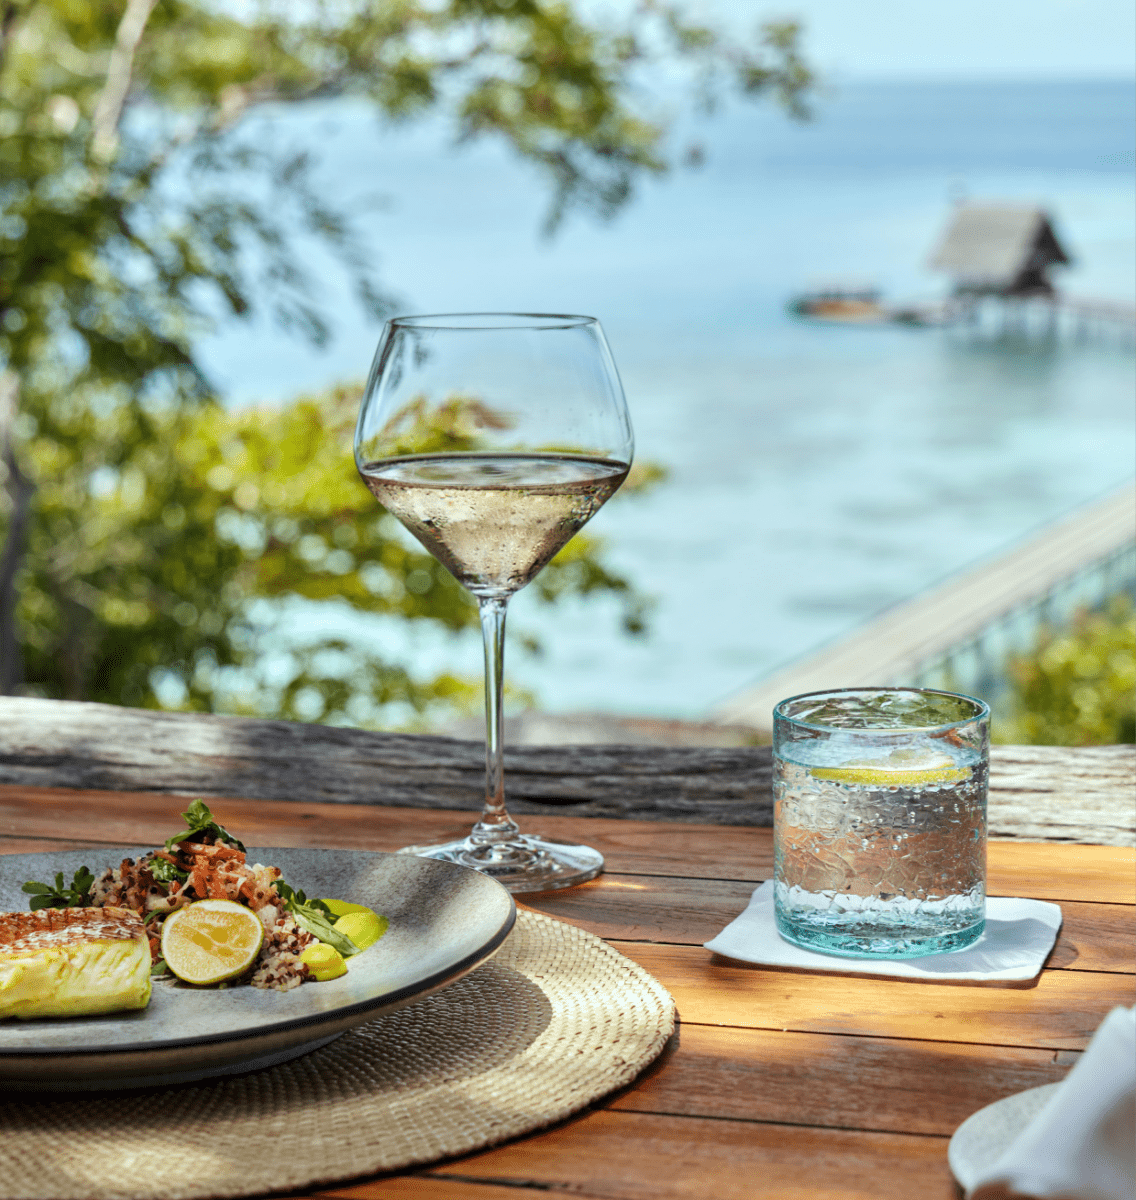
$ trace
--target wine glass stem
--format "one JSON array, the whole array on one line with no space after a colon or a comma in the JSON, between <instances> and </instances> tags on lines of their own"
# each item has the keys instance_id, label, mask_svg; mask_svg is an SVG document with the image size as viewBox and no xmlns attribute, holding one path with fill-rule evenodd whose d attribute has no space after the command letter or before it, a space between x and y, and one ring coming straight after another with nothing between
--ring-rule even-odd
<instances>
[{"instance_id":1,"label":"wine glass stem","mask_svg":"<svg viewBox=\"0 0 1136 1200\"><path fill-rule=\"evenodd\" d=\"M485 665L486 757L486 798L482 818L472 829L471 841L484 845L508 841L518 833L518 827L506 811L504 788L503 749L503 657L507 597L480 597L478 601L483 637Z\"/></svg>"}]
</instances>

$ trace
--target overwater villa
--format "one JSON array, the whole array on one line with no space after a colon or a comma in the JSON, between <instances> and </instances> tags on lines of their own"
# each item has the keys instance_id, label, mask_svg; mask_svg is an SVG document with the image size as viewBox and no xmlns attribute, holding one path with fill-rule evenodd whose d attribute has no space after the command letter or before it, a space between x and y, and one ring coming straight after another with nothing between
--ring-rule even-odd
<instances>
[{"instance_id":1,"label":"overwater villa","mask_svg":"<svg viewBox=\"0 0 1136 1200\"><path fill-rule=\"evenodd\" d=\"M1052 296L1056 290L1049 274L1055 267L1069 265L1072 260L1057 237L1049 215L1040 207L1004 204L959 205L929 263L932 269L946 273L952 278L954 295L959 298Z\"/></svg>"}]
</instances>

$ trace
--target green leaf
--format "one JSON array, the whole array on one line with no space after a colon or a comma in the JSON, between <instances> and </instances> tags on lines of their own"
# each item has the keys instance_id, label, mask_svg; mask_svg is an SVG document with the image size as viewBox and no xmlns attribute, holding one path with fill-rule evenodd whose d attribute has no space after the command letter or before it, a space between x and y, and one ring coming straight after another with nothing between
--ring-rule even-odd
<instances>
[{"instance_id":1,"label":"green leaf","mask_svg":"<svg viewBox=\"0 0 1136 1200\"><path fill-rule=\"evenodd\" d=\"M82 866L76 872L73 880L72 891L80 896L78 903L85 905L90 903L90 893L96 879L86 866Z\"/></svg>"},{"instance_id":2,"label":"green leaf","mask_svg":"<svg viewBox=\"0 0 1136 1200\"><path fill-rule=\"evenodd\" d=\"M163 844L166 851L196 835L211 834L216 838L232 844L241 851L245 851L246 846L215 821L211 812L202 799L198 798L193 801L186 812L181 814L187 825L186 831L172 836Z\"/></svg>"},{"instance_id":3,"label":"green leaf","mask_svg":"<svg viewBox=\"0 0 1136 1200\"><path fill-rule=\"evenodd\" d=\"M293 914L297 924L319 940L330 945L346 958L359 952L359 948L348 936L333 928L334 916L321 900L308 901L303 891L293 889L280 879L274 886L284 902L286 909Z\"/></svg>"},{"instance_id":4,"label":"green leaf","mask_svg":"<svg viewBox=\"0 0 1136 1200\"><path fill-rule=\"evenodd\" d=\"M319 940L330 945L346 958L361 952L354 942L346 935L335 929L324 919L309 909L292 910L296 923Z\"/></svg>"},{"instance_id":5,"label":"green leaf","mask_svg":"<svg viewBox=\"0 0 1136 1200\"><path fill-rule=\"evenodd\" d=\"M155 880L166 883L170 883L174 881L185 881L189 876L188 872L179 868L167 859L155 856L149 864L150 871Z\"/></svg>"},{"instance_id":6,"label":"green leaf","mask_svg":"<svg viewBox=\"0 0 1136 1200\"><path fill-rule=\"evenodd\" d=\"M331 910L323 900L317 899L308 899L303 889L292 889L282 878L275 885L277 891L288 905L294 904L299 907L310 909L326 917L330 924L335 918Z\"/></svg>"},{"instance_id":7,"label":"green leaf","mask_svg":"<svg viewBox=\"0 0 1136 1200\"><path fill-rule=\"evenodd\" d=\"M88 906L91 901L90 891L96 879L85 865L75 871L71 885L65 885L63 873L57 871L53 886L36 881L26 881L20 890L32 896L29 907L32 912L47 908L63 908L77 906Z\"/></svg>"}]
</instances>

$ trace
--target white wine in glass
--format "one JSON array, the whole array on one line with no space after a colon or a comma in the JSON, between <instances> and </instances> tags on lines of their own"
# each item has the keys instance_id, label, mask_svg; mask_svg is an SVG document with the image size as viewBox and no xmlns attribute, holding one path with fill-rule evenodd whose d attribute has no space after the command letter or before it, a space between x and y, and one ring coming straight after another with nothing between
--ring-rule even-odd
<instances>
[{"instance_id":1,"label":"white wine in glass","mask_svg":"<svg viewBox=\"0 0 1136 1200\"><path fill-rule=\"evenodd\" d=\"M374 495L478 600L484 641L486 705L486 799L482 816L467 838L441 845L407 847L406 852L455 862L489 873L514 892L554 889L591 879L602 870L603 857L591 847L521 833L506 810L502 758L502 675L504 626L508 598L532 579L618 489L630 467L634 440L619 377L599 323L590 317L537 314L462 314L395 318L386 324L369 377L356 430L355 448L358 471Z\"/></svg>"}]
</instances>

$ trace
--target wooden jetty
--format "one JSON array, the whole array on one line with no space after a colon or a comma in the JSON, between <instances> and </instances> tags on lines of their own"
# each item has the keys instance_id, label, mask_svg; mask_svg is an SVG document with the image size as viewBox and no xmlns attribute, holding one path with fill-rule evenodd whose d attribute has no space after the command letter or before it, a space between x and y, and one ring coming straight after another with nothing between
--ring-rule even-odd
<instances>
[{"instance_id":1,"label":"wooden jetty","mask_svg":"<svg viewBox=\"0 0 1136 1200\"><path fill-rule=\"evenodd\" d=\"M952 327L974 335L1053 342L1059 339L1075 342L1108 342L1129 347L1136 341L1136 306L1115 301L1072 296L1053 292L1007 296L955 296L936 308L928 307L923 310L923 319L911 323Z\"/></svg>"},{"instance_id":2,"label":"wooden jetty","mask_svg":"<svg viewBox=\"0 0 1136 1200\"><path fill-rule=\"evenodd\" d=\"M910 685L919 682L923 668L978 637L984 629L1027 605L1041 602L1063 583L1130 550L1136 540L1136 485L1129 484L1103 499L1050 526L1012 550L953 577L937 587L886 611L851 634L791 663L723 704L712 715L731 726L747 725L764 734L772 731L772 707L783 698L810 691L853 686Z\"/></svg>"}]
</instances>

